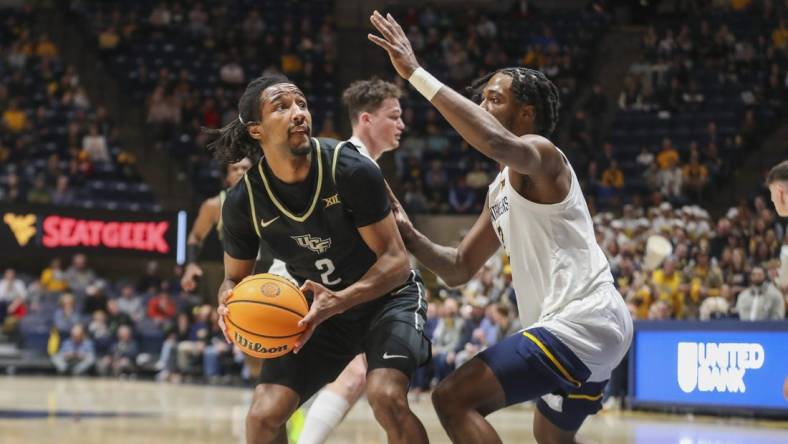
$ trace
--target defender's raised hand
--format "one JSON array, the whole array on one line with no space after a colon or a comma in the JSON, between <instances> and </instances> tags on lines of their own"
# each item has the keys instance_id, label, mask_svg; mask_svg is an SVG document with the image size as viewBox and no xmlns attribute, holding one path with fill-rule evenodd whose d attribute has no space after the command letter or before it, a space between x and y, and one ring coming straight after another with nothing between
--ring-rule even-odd
<instances>
[{"instance_id":1,"label":"defender's raised hand","mask_svg":"<svg viewBox=\"0 0 788 444\"><path fill-rule=\"evenodd\" d=\"M370 17L370 21L383 37L372 34L368 34L368 39L387 51L393 65L400 76L407 80L419 66L418 62L413 51L410 43L406 35L401 27L389 13L384 17L378 11L374 11Z\"/></svg>"}]
</instances>

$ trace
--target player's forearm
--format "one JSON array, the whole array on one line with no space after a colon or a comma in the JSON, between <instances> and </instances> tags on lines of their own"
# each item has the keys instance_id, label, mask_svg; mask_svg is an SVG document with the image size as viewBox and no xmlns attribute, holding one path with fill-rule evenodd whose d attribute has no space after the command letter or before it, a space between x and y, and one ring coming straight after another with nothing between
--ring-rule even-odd
<instances>
[{"instance_id":1,"label":"player's forearm","mask_svg":"<svg viewBox=\"0 0 788 444\"><path fill-rule=\"evenodd\" d=\"M496 161L515 168L520 172L525 173L538 160L535 156L539 153L534 149L525 149L521 146L523 142L503 126L495 117L473 102L444 84L430 102L446 119L450 124L467 142L485 155Z\"/></svg>"},{"instance_id":2,"label":"player's forearm","mask_svg":"<svg viewBox=\"0 0 788 444\"><path fill-rule=\"evenodd\" d=\"M421 263L440 277L448 285L453 287L467 282L468 278L464 267L462 267L459 258L459 249L440 245L431 241L421 233L414 229L413 231L403 236L408 251L416 257Z\"/></svg>"},{"instance_id":3,"label":"player's forearm","mask_svg":"<svg viewBox=\"0 0 788 444\"><path fill-rule=\"evenodd\" d=\"M391 249L380 256L370 269L364 274L360 280L347 288L336 293L339 299L338 305L341 313L354 306L383 296L400 286L406 281L410 272L410 266L407 255L403 250Z\"/></svg>"},{"instance_id":4,"label":"player's forearm","mask_svg":"<svg viewBox=\"0 0 788 444\"><path fill-rule=\"evenodd\" d=\"M186 251L186 264L190 264L197 263L202 247L202 243L192 242L187 242Z\"/></svg>"}]
</instances>

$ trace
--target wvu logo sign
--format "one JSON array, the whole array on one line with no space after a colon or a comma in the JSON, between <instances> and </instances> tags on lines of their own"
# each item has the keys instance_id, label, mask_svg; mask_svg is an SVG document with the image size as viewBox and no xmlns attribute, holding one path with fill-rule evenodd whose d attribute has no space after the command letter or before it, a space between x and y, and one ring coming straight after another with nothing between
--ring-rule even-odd
<instances>
[{"instance_id":1,"label":"wvu logo sign","mask_svg":"<svg viewBox=\"0 0 788 444\"><path fill-rule=\"evenodd\" d=\"M306 248L318 254L325 253L330 247L332 242L331 238L323 239L306 234L307 235L295 236L291 237L297 242L299 246Z\"/></svg>"},{"instance_id":2,"label":"wvu logo sign","mask_svg":"<svg viewBox=\"0 0 788 444\"><path fill-rule=\"evenodd\" d=\"M322 199L325 203L325 208L327 208L340 203L339 193L336 194L327 198Z\"/></svg>"},{"instance_id":3,"label":"wvu logo sign","mask_svg":"<svg viewBox=\"0 0 788 444\"><path fill-rule=\"evenodd\" d=\"M15 237L19 245L23 247L27 245L30 240L36 233L36 228L35 226L37 218L35 214L18 215L11 213L6 213L3 218L4 222L9 226Z\"/></svg>"}]
</instances>

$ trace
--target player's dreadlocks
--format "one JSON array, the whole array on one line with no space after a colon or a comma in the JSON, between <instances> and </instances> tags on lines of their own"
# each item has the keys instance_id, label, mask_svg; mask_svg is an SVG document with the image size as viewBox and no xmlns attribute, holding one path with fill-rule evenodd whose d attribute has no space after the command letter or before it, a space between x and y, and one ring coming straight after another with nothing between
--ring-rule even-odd
<instances>
[{"instance_id":1,"label":"player's dreadlocks","mask_svg":"<svg viewBox=\"0 0 788 444\"><path fill-rule=\"evenodd\" d=\"M555 129L559 117L560 107L560 94L556 86L540 71L522 67L507 67L492 72L472 82L471 86L467 88L467 92L475 103L481 103L483 88L494 75L500 73L506 74L512 78L511 88L518 101L522 103L534 106L536 118L536 133L545 137L549 137Z\"/></svg>"},{"instance_id":2,"label":"player's dreadlocks","mask_svg":"<svg viewBox=\"0 0 788 444\"><path fill-rule=\"evenodd\" d=\"M273 74L259 77L251 81L246 88L238 103L239 117L220 129L213 129L203 128L202 130L210 134L218 135L217 139L207 145L213 153L217 160L224 164L236 163L246 157L255 162L260 158L261 152L259 142L248 135L247 125L260 122L261 105L260 101L262 92L270 86L281 83L292 83L288 78L280 74Z\"/></svg>"}]
</instances>

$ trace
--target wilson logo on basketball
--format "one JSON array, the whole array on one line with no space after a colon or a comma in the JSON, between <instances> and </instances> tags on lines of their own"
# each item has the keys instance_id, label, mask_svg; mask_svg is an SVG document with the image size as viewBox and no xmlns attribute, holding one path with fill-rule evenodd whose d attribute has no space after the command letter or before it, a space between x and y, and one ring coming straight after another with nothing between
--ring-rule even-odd
<instances>
[{"instance_id":1,"label":"wilson logo on basketball","mask_svg":"<svg viewBox=\"0 0 788 444\"><path fill-rule=\"evenodd\" d=\"M263 296L270 297L274 297L279 296L281 291L278 285L271 283L267 283L260 286L260 291Z\"/></svg>"},{"instance_id":2,"label":"wilson logo on basketball","mask_svg":"<svg viewBox=\"0 0 788 444\"><path fill-rule=\"evenodd\" d=\"M288 345L284 344L279 346L268 348L259 343L248 340L247 338L241 335L235 330L234 335L236 344L251 351L259 353L275 353L284 352L288 350Z\"/></svg>"}]
</instances>

